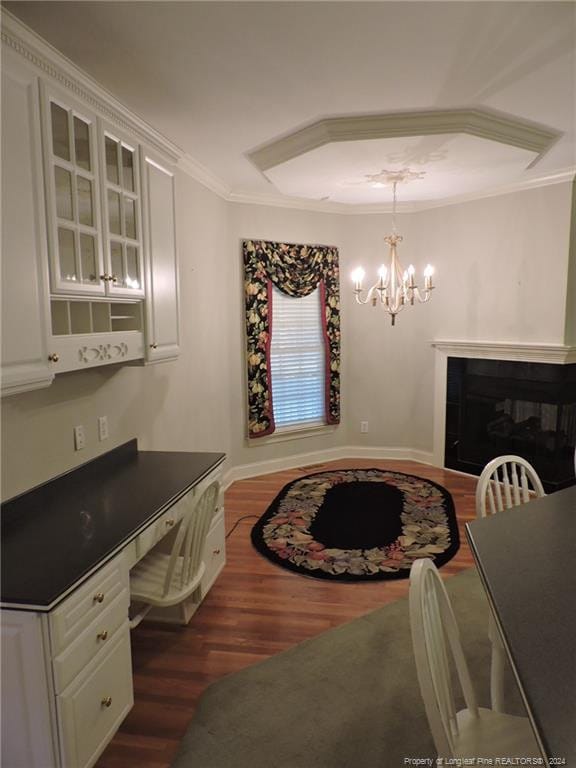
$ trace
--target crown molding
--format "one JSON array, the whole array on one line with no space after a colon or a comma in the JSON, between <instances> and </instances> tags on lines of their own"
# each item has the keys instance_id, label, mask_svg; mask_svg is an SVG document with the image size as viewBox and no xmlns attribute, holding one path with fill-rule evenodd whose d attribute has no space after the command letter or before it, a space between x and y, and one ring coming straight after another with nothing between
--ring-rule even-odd
<instances>
[{"instance_id":1,"label":"crown molding","mask_svg":"<svg viewBox=\"0 0 576 768\"><path fill-rule=\"evenodd\" d=\"M3 44L22 57L42 75L50 78L90 105L114 124L137 135L146 143L169 158L183 172L228 202L346 215L363 215L392 213L392 204L351 204L286 196L276 193L252 193L233 190L227 183L127 108L103 87L8 11L1 9L1 37ZM475 193L465 194L439 200L398 203L398 213L412 213L564 182L572 181L576 175L576 166L550 174ZM499 130L503 137L510 129L510 119L490 112L490 121L486 121L487 112L480 110L453 110L422 113L406 113L421 125L436 126L438 132L445 132L446 125L454 122L457 113L478 131ZM404 115L377 116L350 118L334 118L321 121L312 133L317 139L332 135L345 137L350 128L346 121L364 121L364 130L368 133L379 130L377 123L382 117L389 118L388 129L392 130L394 123ZM560 135L523 123L515 140L536 146L542 135L554 136L554 142Z\"/></svg>"},{"instance_id":2,"label":"crown molding","mask_svg":"<svg viewBox=\"0 0 576 768\"><path fill-rule=\"evenodd\" d=\"M225 200L230 201L233 194L231 188L219 177L209 169L191 156L187 154L183 154L178 161L177 167L183 172Z\"/></svg>"},{"instance_id":3,"label":"crown molding","mask_svg":"<svg viewBox=\"0 0 576 768\"><path fill-rule=\"evenodd\" d=\"M576 363L576 346L572 346L552 344L537 344L518 342L501 342L450 340L436 340L430 343L432 347L448 356L520 361L562 364Z\"/></svg>"},{"instance_id":4,"label":"crown molding","mask_svg":"<svg viewBox=\"0 0 576 768\"><path fill-rule=\"evenodd\" d=\"M111 122L124 129L137 134L143 141L176 163L183 154L182 150L141 118L127 108L103 87L32 30L3 8L1 14L1 39L3 44L21 56L44 76L50 78L82 100Z\"/></svg>"},{"instance_id":5,"label":"crown molding","mask_svg":"<svg viewBox=\"0 0 576 768\"><path fill-rule=\"evenodd\" d=\"M247 157L262 172L330 143L402 137L461 133L523 149L535 153L535 157L528 167L532 167L563 134L550 128L532 123L510 115L480 107L442 110L332 117L324 118L268 143L247 153Z\"/></svg>"}]
</instances>

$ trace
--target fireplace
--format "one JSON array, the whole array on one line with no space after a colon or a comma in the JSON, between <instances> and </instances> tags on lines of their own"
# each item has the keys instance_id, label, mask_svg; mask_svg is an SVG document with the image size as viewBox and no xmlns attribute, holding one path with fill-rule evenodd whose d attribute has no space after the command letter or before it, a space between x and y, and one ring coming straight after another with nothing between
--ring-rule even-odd
<instances>
[{"instance_id":1,"label":"fireplace","mask_svg":"<svg viewBox=\"0 0 576 768\"><path fill-rule=\"evenodd\" d=\"M576 364L560 364L452 357L447 358L445 453L445 466L478 475L489 460L501 455L514 454L527 459L537 470L547 493L574 484L574 453L576 442Z\"/></svg>"}]
</instances>

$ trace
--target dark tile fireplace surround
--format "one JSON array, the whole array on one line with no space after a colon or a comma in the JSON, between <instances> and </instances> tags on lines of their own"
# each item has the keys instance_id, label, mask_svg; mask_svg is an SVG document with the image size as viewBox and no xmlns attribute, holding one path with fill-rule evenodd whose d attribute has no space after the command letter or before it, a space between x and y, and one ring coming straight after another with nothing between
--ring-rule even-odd
<instances>
[{"instance_id":1,"label":"dark tile fireplace surround","mask_svg":"<svg viewBox=\"0 0 576 768\"><path fill-rule=\"evenodd\" d=\"M445 467L479 475L486 463L497 456L505 454L516 454L528 460L536 469L548 493L574 484L574 453L576 441L576 364L557 364L448 357L447 377Z\"/></svg>"}]
</instances>

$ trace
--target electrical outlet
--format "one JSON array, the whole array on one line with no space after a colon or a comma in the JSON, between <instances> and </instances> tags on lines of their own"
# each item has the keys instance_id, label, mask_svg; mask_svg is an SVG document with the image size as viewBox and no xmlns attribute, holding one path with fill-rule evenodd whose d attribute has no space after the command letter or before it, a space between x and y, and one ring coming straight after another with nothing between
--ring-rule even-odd
<instances>
[{"instance_id":1,"label":"electrical outlet","mask_svg":"<svg viewBox=\"0 0 576 768\"><path fill-rule=\"evenodd\" d=\"M79 425L74 427L74 442L75 450L78 451L84 449L86 444L85 438L85 434L83 425Z\"/></svg>"},{"instance_id":2,"label":"electrical outlet","mask_svg":"<svg viewBox=\"0 0 576 768\"><path fill-rule=\"evenodd\" d=\"M99 416L98 419L98 433L99 441L103 441L109 438L109 434L107 416Z\"/></svg>"},{"instance_id":3,"label":"electrical outlet","mask_svg":"<svg viewBox=\"0 0 576 768\"><path fill-rule=\"evenodd\" d=\"M368 421L361 421L360 424L360 432L363 433L368 433Z\"/></svg>"}]
</instances>

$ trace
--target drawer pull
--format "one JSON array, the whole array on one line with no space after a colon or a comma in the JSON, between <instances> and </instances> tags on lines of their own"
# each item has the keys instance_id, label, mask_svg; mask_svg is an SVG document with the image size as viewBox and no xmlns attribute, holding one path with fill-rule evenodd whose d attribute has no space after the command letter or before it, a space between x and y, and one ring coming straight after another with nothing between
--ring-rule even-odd
<instances>
[{"instance_id":1,"label":"drawer pull","mask_svg":"<svg viewBox=\"0 0 576 768\"><path fill-rule=\"evenodd\" d=\"M104 593L100 592L94 595L94 599L93 597L94 602L101 603L104 601Z\"/></svg>"},{"instance_id":2,"label":"drawer pull","mask_svg":"<svg viewBox=\"0 0 576 768\"><path fill-rule=\"evenodd\" d=\"M175 523L175 520L171 518L165 521L165 525L168 527L173 527Z\"/></svg>"},{"instance_id":3,"label":"drawer pull","mask_svg":"<svg viewBox=\"0 0 576 768\"><path fill-rule=\"evenodd\" d=\"M213 550L213 555L217 555L220 554L221 551L219 547L218 549Z\"/></svg>"},{"instance_id":4,"label":"drawer pull","mask_svg":"<svg viewBox=\"0 0 576 768\"><path fill-rule=\"evenodd\" d=\"M104 707L108 708L112 705L112 699L109 695L101 700L101 704L103 708Z\"/></svg>"},{"instance_id":5,"label":"drawer pull","mask_svg":"<svg viewBox=\"0 0 576 768\"><path fill-rule=\"evenodd\" d=\"M106 630L103 631L98 633L97 635L97 639L103 641L105 641L108 637L108 631Z\"/></svg>"}]
</instances>

